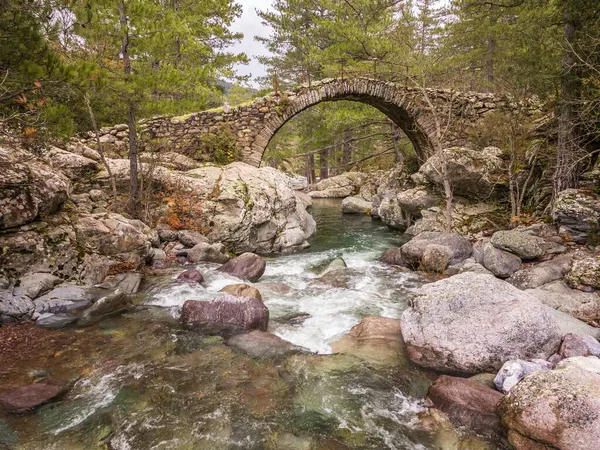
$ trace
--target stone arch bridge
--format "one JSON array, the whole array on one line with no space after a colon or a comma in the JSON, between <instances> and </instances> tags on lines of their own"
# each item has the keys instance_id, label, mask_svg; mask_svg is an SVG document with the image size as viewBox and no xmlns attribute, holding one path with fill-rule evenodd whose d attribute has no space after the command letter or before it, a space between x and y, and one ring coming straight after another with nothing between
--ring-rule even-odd
<instances>
[{"instance_id":1,"label":"stone arch bridge","mask_svg":"<svg viewBox=\"0 0 600 450\"><path fill-rule=\"evenodd\" d=\"M196 151L206 133L218 133L228 126L233 133L242 161L255 166L260 166L265 149L276 132L289 120L302 111L323 102L345 100L361 102L373 106L385 114L402 129L413 144L418 157L423 161L432 153L435 142L439 141L443 147L468 144L469 138L468 128L476 124L488 111L513 107L507 98L488 93L459 92L446 89L422 89L395 83L365 78L335 79L314 82L310 87L305 85L292 91L271 94L254 100L248 104L232 107L224 107L179 117L156 117L144 120L139 129L147 139L161 139L166 147L184 153ZM121 125L108 130L113 139L126 141L126 133ZM436 112L443 132L438 133L433 108Z\"/></svg>"}]
</instances>

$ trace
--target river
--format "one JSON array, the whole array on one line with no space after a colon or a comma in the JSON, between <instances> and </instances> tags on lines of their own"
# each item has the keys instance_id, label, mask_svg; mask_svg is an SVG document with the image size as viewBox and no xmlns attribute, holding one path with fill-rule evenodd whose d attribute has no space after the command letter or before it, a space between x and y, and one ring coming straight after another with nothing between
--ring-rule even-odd
<instances>
[{"instance_id":1,"label":"river","mask_svg":"<svg viewBox=\"0 0 600 450\"><path fill-rule=\"evenodd\" d=\"M297 254L267 257L267 271L255 287L279 282L292 288L285 295L265 288L262 296L270 311L269 331L308 351L278 359L253 359L229 347L223 339L182 330L178 323L181 305L187 299L210 300L220 288L240 281L213 270L218 266L207 264L198 266L207 280L204 288L173 283L176 272L147 278L132 311L82 329L57 332L56 339L69 339L67 349L22 365L23 372L43 369L56 380L71 380L73 386L62 402L46 405L30 416L8 416L0 419L0 447L31 450L108 448L118 450L175 449L247 449L284 450L308 449L474 450L495 448L476 437L460 433L434 414L428 413L423 399L434 375L413 366L400 349L386 344L368 345L350 341L341 346L335 343L366 316L400 317L415 289L428 280L416 274L392 268L377 262L384 250L401 245L403 238L368 216L341 216L339 200L316 200L312 212L318 227L310 248ZM318 274L331 260L342 257L352 273L345 287L337 288L315 283Z\"/></svg>"}]
</instances>

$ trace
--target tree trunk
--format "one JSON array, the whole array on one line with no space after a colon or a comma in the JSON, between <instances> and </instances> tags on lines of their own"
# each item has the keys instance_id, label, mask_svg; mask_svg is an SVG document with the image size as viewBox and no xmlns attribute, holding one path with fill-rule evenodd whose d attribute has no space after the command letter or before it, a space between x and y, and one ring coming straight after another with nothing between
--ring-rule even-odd
<instances>
[{"instance_id":1,"label":"tree trunk","mask_svg":"<svg viewBox=\"0 0 600 450\"><path fill-rule=\"evenodd\" d=\"M559 192L569 188L574 188L578 186L578 175L577 160L579 147L577 142L576 123L576 114L574 104L577 98L578 82L575 64L575 58L571 50L575 43L576 23L570 0L563 0L563 16L564 20L563 31L563 41L564 51L562 63L562 71L558 117L558 142L556 168L554 178L553 201Z\"/></svg>"},{"instance_id":2,"label":"tree trunk","mask_svg":"<svg viewBox=\"0 0 600 450\"><path fill-rule=\"evenodd\" d=\"M92 125L96 138L96 142L99 154L102 162L108 173L112 189L113 199L113 204L115 207L118 200L116 182L115 178L109 165L106 160L100 139L100 135L94 113L88 95L84 93L84 100L86 104Z\"/></svg>"},{"instance_id":3,"label":"tree trunk","mask_svg":"<svg viewBox=\"0 0 600 450\"><path fill-rule=\"evenodd\" d=\"M320 181L329 177L328 168L328 162L329 148L323 148L319 153L319 162L320 166L319 173Z\"/></svg>"},{"instance_id":4,"label":"tree trunk","mask_svg":"<svg viewBox=\"0 0 600 450\"><path fill-rule=\"evenodd\" d=\"M315 184L316 179L315 168L314 153L309 153L306 157L306 174L307 180L309 184Z\"/></svg>"},{"instance_id":5,"label":"tree trunk","mask_svg":"<svg viewBox=\"0 0 600 450\"><path fill-rule=\"evenodd\" d=\"M399 144L400 138L400 131L398 126L393 122L390 123L393 146L395 154L395 160L396 164L403 163L404 161L404 156L402 152Z\"/></svg>"},{"instance_id":6,"label":"tree trunk","mask_svg":"<svg viewBox=\"0 0 600 450\"><path fill-rule=\"evenodd\" d=\"M128 206L129 211L134 217L138 213L139 203L138 166L138 148L136 124L134 103L129 98L128 103L129 149L130 171L130 192ZM119 18L122 35L121 55L123 59L123 68L127 80L132 73L131 66L131 61L129 53L129 44L130 40L127 17L124 0L121 0L119 4Z\"/></svg>"},{"instance_id":7,"label":"tree trunk","mask_svg":"<svg viewBox=\"0 0 600 450\"><path fill-rule=\"evenodd\" d=\"M352 138L352 130L346 129L344 132L344 140L342 152L342 156L341 167L345 167L350 164L352 157L352 144L350 141Z\"/></svg>"}]
</instances>

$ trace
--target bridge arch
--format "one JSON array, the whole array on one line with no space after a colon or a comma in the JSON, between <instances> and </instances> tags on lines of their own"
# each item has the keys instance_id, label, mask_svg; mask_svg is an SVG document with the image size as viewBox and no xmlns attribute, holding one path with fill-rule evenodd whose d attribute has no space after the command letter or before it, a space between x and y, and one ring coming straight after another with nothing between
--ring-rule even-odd
<instances>
[{"instance_id":1,"label":"bridge arch","mask_svg":"<svg viewBox=\"0 0 600 450\"><path fill-rule=\"evenodd\" d=\"M407 88L391 83L365 78L355 78L351 79L334 79L326 80L290 93L279 94L275 113L268 114L251 144L250 148L246 147L243 158L248 164L260 166L265 151L270 141L281 127L299 113L323 102L336 101L354 101L370 105L387 115L406 135L412 143L419 160L424 161L431 153L436 132L434 122L423 106L422 99L416 90Z\"/></svg>"}]
</instances>

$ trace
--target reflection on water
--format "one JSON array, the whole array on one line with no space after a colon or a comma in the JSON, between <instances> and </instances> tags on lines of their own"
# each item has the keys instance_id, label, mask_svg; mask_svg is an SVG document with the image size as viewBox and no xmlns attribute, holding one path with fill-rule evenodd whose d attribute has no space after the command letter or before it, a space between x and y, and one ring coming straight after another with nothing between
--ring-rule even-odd
<instances>
[{"instance_id":1,"label":"reflection on water","mask_svg":"<svg viewBox=\"0 0 600 450\"><path fill-rule=\"evenodd\" d=\"M271 313L269 330L316 353L297 354L277 361L254 359L231 349L221 337L204 336L181 329L176 319L185 299L210 300L221 287L240 281L215 271L216 265L198 265L206 278L206 288L172 283L176 273L149 280L136 310L84 329L61 332L69 337L64 349L17 366L15 372L44 368L52 381L73 384L69 393L61 402L46 405L30 416L0 416L0 447L31 450L108 449L122 450L175 449L338 450L347 449L438 450L495 449L476 438L459 434L440 417L430 416L423 399L433 376L411 365L397 343L349 344L338 354L331 354L331 344L367 315L399 317L412 291L423 282L418 276L381 265L377 260L385 249L401 244L401 238L367 216L341 216L338 201L318 200L312 210L319 227L311 248L302 253L268 258L266 273L257 285ZM350 272L347 288L331 288L315 282L318 272L336 257L344 257ZM288 294L281 294L266 283L282 283L292 288ZM310 315L307 320L291 323L288 319L299 314Z\"/></svg>"}]
</instances>

